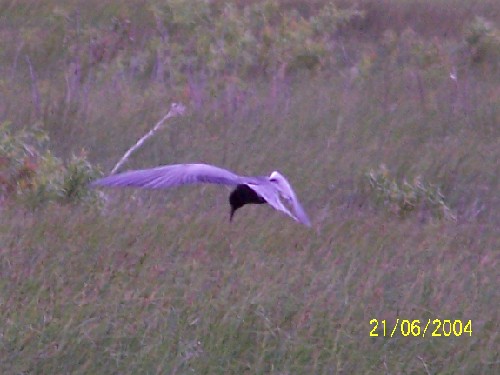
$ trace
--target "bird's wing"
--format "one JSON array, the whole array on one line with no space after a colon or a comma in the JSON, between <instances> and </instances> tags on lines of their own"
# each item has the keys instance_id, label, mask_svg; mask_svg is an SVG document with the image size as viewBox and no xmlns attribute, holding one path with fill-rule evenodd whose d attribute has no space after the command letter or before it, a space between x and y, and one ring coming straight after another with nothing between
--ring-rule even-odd
<instances>
[{"instance_id":1,"label":"bird's wing","mask_svg":"<svg viewBox=\"0 0 500 375\"><path fill-rule=\"evenodd\" d=\"M160 189L189 184L206 183L230 185L236 185L241 182L241 177L227 170L207 164L176 164L141 170L134 170L102 178L95 181L90 185L95 186L126 187L133 187L149 189Z\"/></svg>"},{"instance_id":2,"label":"bird's wing","mask_svg":"<svg viewBox=\"0 0 500 375\"><path fill-rule=\"evenodd\" d=\"M296 215L300 222L309 227L312 225L308 216L305 212L296 195L294 191L291 186L285 178L283 177L287 183L286 186L288 191L286 192L288 193L285 197L289 203L290 204L292 205L294 213Z\"/></svg>"},{"instance_id":3,"label":"bird's wing","mask_svg":"<svg viewBox=\"0 0 500 375\"><path fill-rule=\"evenodd\" d=\"M311 227L311 223L309 218L307 214L305 212L302 206L295 195L292 198L292 203L293 209L296 215L300 222L309 227Z\"/></svg>"},{"instance_id":4,"label":"bird's wing","mask_svg":"<svg viewBox=\"0 0 500 375\"><path fill-rule=\"evenodd\" d=\"M305 212L296 195L289 182L282 174L277 171L273 171L268 179L271 185L274 186L278 193L280 195L284 198L289 205L293 207L294 214L298 221L309 227L312 225L309 218Z\"/></svg>"},{"instance_id":5,"label":"bird's wing","mask_svg":"<svg viewBox=\"0 0 500 375\"><path fill-rule=\"evenodd\" d=\"M244 182L269 204L274 208L285 213L297 221L302 222L294 215L284 206L279 197L279 193L278 192L273 185L269 184L266 180L259 183L253 182L255 181L249 182Z\"/></svg>"}]
</instances>

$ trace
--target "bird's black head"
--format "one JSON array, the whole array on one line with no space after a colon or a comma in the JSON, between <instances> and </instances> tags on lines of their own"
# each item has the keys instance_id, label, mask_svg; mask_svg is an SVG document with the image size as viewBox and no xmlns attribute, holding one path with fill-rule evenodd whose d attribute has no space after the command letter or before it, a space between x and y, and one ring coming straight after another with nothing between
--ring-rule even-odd
<instances>
[{"instance_id":1,"label":"bird's black head","mask_svg":"<svg viewBox=\"0 0 500 375\"><path fill-rule=\"evenodd\" d=\"M230 221L231 223L235 212L238 209L233 206L231 206L230 217Z\"/></svg>"},{"instance_id":2,"label":"bird's black head","mask_svg":"<svg viewBox=\"0 0 500 375\"><path fill-rule=\"evenodd\" d=\"M248 186L244 184L239 184L234 191L230 193L229 202L231 206L230 218L230 222L231 221L236 210L245 205L246 204L262 204L267 202L262 198L253 190Z\"/></svg>"},{"instance_id":3,"label":"bird's black head","mask_svg":"<svg viewBox=\"0 0 500 375\"><path fill-rule=\"evenodd\" d=\"M230 216L230 221L232 221L232 219L237 209L241 207L245 204L243 201L241 192L242 191L237 188L230 194L229 198L229 202L231 207Z\"/></svg>"}]
</instances>

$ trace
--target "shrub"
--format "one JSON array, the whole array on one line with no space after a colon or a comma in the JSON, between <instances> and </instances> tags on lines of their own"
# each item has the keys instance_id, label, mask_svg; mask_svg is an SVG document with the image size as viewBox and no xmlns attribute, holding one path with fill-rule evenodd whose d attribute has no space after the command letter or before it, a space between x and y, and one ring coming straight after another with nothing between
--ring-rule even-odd
<instances>
[{"instance_id":1,"label":"shrub","mask_svg":"<svg viewBox=\"0 0 500 375\"><path fill-rule=\"evenodd\" d=\"M419 176L413 178L412 182L408 182L405 178L402 183L398 183L390 174L386 166L382 164L378 169L371 169L367 174L368 181L377 203L389 208L389 210L403 217L420 208L429 208L435 218L450 220L456 221L456 216L445 202L445 198L440 189L437 185L427 183Z\"/></svg>"},{"instance_id":2,"label":"shrub","mask_svg":"<svg viewBox=\"0 0 500 375\"><path fill-rule=\"evenodd\" d=\"M479 64L483 63L492 64L494 69L498 69L498 65L500 60L500 30L496 29L493 24L484 18L477 16L468 28L465 34L465 41L470 57L472 64Z\"/></svg>"},{"instance_id":3,"label":"shrub","mask_svg":"<svg viewBox=\"0 0 500 375\"><path fill-rule=\"evenodd\" d=\"M4 122L0 127L0 201L4 202L13 199L17 199L29 208L34 209L47 202L54 201L61 203L84 202L96 202L100 200L98 192L88 189L88 182L100 175L99 169L93 166L87 161L85 153L71 158L66 167L62 160L54 156L46 146L49 140L47 134L35 127L31 130L21 130L13 133L10 123Z\"/></svg>"}]
</instances>

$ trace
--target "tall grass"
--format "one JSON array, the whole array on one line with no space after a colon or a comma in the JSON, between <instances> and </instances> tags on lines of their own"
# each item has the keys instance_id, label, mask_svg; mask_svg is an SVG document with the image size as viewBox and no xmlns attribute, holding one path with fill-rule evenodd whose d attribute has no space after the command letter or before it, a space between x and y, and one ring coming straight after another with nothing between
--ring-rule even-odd
<instances>
[{"instance_id":1,"label":"tall grass","mask_svg":"<svg viewBox=\"0 0 500 375\"><path fill-rule=\"evenodd\" d=\"M353 39L344 47L352 63L335 71L311 71L272 81L259 77L245 85L238 102L228 101L224 89L211 101L204 97L197 108L194 97L173 92L147 75L127 76L113 59L76 83L68 74L74 61L64 60L68 51L57 42L56 23L45 24L42 18L45 1L28 9L14 2L0 7L5 14L46 31L53 55L29 54L37 76L32 79L23 57L15 68L16 48L7 48L1 56L3 69L1 116L19 128L39 124L49 133L54 153L64 159L84 148L93 162L109 171L123 153L167 112L171 100L186 99L191 113L168 124L131 157L124 169L182 162L208 162L248 175L267 174L276 168L288 176L313 222L313 229L303 228L267 206L244 206L229 225L228 189L213 186L189 187L163 192L107 191L105 207L48 202L32 211L14 202L1 202L0 217L0 373L114 373L209 374L390 373L495 374L499 367L499 236L499 79L489 49L480 63L447 52L450 47L464 48L458 30L454 37L434 39L407 31L401 35L385 32L376 40ZM371 188L368 173L384 164L398 189L417 180L438 188L456 220L444 220L421 202L405 216L399 214ZM458 319L472 322L472 334L414 337L397 333L370 337L371 319L386 320L389 328L398 320ZM99 12L96 23L110 15L134 18L131 9L104 2L100 8L80 6L80 20ZM34 84L40 93L41 115L32 102ZM421 2L400 2L401 21L410 8ZM449 77L457 61L458 81ZM141 54L137 33L133 54ZM468 2L453 2L462 13ZM499 6L486 1L480 3L494 10ZM27 17L34 8L40 14Z\"/></svg>"}]
</instances>

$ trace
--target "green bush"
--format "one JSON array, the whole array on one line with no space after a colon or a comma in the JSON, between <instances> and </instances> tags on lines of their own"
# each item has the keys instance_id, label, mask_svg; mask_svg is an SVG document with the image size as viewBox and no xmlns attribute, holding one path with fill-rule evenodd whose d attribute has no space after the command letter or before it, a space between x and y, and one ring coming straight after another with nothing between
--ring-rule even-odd
<instances>
[{"instance_id":1,"label":"green bush","mask_svg":"<svg viewBox=\"0 0 500 375\"><path fill-rule=\"evenodd\" d=\"M5 122L0 127L0 200L16 199L28 207L34 209L50 201L56 201L62 203L85 202L99 202L99 193L88 188L88 183L100 175L99 169L93 166L87 161L85 152L78 156L72 156L65 166L62 160L54 156L47 148L49 138L46 133L35 127L31 130L12 131L10 123Z\"/></svg>"},{"instance_id":2,"label":"green bush","mask_svg":"<svg viewBox=\"0 0 500 375\"><path fill-rule=\"evenodd\" d=\"M496 72L500 70L500 30L495 27L493 23L482 17L477 16L467 29L464 36L465 40L467 53L470 58L470 62L475 65L480 65L486 68L490 68L492 72Z\"/></svg>"},{"instance_id":3,"label":"green bush","mask_svg":"<svg viewBox=\"0 0 500 375\"><path fill-rule=\"evenodd\" d=\"M447 204L439 186L427 183L419 176L415 177L410 183L406 179L399 183L390 174L386 166L382 164L378 169L371 169L367 174L369 185L374 195L376 202L388 208L392 212L404 217L412 212L427 208L431 211L433 216L437 218L455 221L456 216Z\"/></svg>"}]
</instances>

